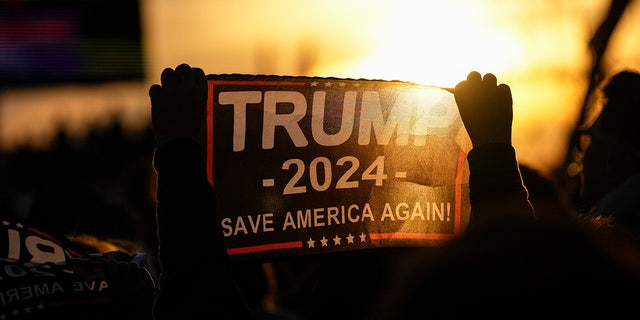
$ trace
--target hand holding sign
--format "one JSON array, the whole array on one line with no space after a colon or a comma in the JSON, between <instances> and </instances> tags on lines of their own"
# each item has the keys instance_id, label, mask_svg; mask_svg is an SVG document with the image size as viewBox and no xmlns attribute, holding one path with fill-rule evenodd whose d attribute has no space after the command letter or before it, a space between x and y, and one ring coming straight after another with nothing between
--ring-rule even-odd
<instances>
[{"instance_id":1,"label":"hand holding sign","mask_svg":"<svg viewBox=\"0 0 640 320\"><path fill-rule=\"evenodd\" d=\"M161 85L155 84L150 87L149 94L152 106L152 121L158 145L175 139L188 139L199 141L200 131L205 114L206 101L207 95L206 78L202 68L192 68L187 64L181 64L174 69L166 68L161 75ZM180 108L173 107L180 106Z\"/></svg>"},{"instance_id":2,"label":"hand holding sign","mask_svg":"<svg viewBox=\"0 0 640 320\"><path fill-rule=\"evenodd\" d=\"M489 225L514 218L528 220L535 217L533 209L528 200L528 195L526 190L523 186L511 138L513 114L513 101L509 86L505 84L498 85L495 75L488 73L482 77L479 72L474 71L468 74L466 81L462 81L456 86L454 94L460 115L473 145L474 150L470 150L469 157L471 174L469 179L471 192L470 197L472 208L470 228L478 228L481 224ZM483 157L487 154L492 154L493 161L474 167L474 163L482 163L476 159ZM501 187L498 182L510 182ZM516 195L507 197L507 191ZM500 180L510 175L510 179Z\"/></svg>"},{"instance_id":3,"label":"hand holding sign","mask_svg":"<svg viewBox=\"0 0 640 320\"><path fill-rule=\"evenodd\" d=\"M504 84L497 85L497 78L491 73L485 74L484 78L477 72L474 71L468 74L467 80L460 82L455 89L454 95L461 117L475 149L481 145L493 143L504 143L511 146L512 120L513 116L511 91L508 85Z\"/></svg>"},{"instance_id":4,"label":"hand holding sign","mask_svg":"<svg viewBox=\"0 0 640 320\"><path fill-rule=\"evenodd\" d=\"M207 96L206 78L201 68L192 68L187 64L182 64L174 69L166 68L161 75L161 85L155 84L150 87L152 122L158 145L154 153L153 164L157 174L156 213L159 259L162 269L158 282L159 289L153 307L153 316L155 320L180 318L191 319L201 318L216 319L250 319L251 315L233 277L220 227L215 221L217 216L216 193L207 181L200 142L200 132L204 119Z\"/></svg>"}]
</instances>

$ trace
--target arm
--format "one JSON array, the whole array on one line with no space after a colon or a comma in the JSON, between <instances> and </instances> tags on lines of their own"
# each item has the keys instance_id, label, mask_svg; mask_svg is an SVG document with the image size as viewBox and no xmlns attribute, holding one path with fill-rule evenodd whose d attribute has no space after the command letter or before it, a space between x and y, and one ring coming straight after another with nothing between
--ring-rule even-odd
<instances>
[{"instance_id":1,"label":"arm","mask_svg":"<svg viewBox=\"0 0 640 320\"><path fill-rule=\"evenodd\" d=\"M207 91L205 74L201 69L182 64L174 70L166 68L161 75L162 85L152 85L149 91L153 126L158 146L154 154L154 167L157 173L157 215L159 247L159 259L161 267L159 290L154 307L154 318L159 319L247 319L252 318L242 295L233 279L230 264L221 230L216 218L216 200L214 191L207 179L199 136L205 113Z\"/></svg>"},{"instance_id":2,"label":"arm","mask_svg":"<svg viewBox=\"0 0 640 320\"><path fill-rule=\"evenodd\" d=\"M465 81L460 82L455 89L454 95L463 122L472 142L473 148L468 154L468 158L470 169L470 199L472 208L470 228L475 228L479 226L518 219L531 219L535 217L533 208L529 202L527 190L523 184L511 139L513 114L512 105L512 98L510 88L505 84L497 85L497 78L492 74L487 74L483 77L477 72L471 72Z\"/></svg>"}]
</instances>

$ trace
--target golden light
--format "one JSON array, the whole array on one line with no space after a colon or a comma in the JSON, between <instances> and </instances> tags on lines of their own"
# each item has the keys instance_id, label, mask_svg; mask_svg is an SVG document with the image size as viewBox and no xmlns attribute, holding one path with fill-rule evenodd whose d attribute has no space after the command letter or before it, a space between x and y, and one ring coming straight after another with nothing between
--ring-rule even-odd
<instances>
[{"instance_id":1,"label":"golden light","mask_svg":"<svg viewBox=\"0 0 640 320\"><path fill-rule=\"evenodd\" d=\"M384 20L379 22L375 30L369 31L374 34L372 48L368 55L359 60L317 66L314 72L320 74L341 75L349 76L353 75L373 79L402 80L425 84L453 87L472 70L497 73L510 69L521 62L521 45L518 36L510 29L498 29L486 19L485 11L491 8L475 1L429 1L425 2L409 1L398 1L388 6Z\"/></svg>"},{"instance_id":2,"label":"golden light","mask_svg":"<svg viewBox=\"0 0 640 320\"><path fill-rule=\"evenodd\" d=\"M146 86L159 80L162 69L184 62L201 67L208 73L243 73L402 80L423 84L450 87L463 80L471 70L495 73L499 81L510 85L514 96L514 141L519 158L542 169L554 168L563 160L568 133L574 125L585 93L591 58L586 44L604 17L610 0L554 1L453 0L344 0L308 1L276 0L271 1L239 0L231 2L222 0L141 0L148 80L143 83L135 83L103 97L103 88L91 87L69 90L68 98L51 88L36 91L8 91L0 93L0 148L7 148L30 141L43 146L51 140L51 134L63 125L70 134L87 132L96 121L117 115L126 119L128 128L141 128L148 124L149 116ZM623 68L640 69L638 31L640 20L640 2L632 1L617 27L604 60L607 74L611 74ZM116 102L113 97L124 97Z\"/></svg>"}]
</instances>

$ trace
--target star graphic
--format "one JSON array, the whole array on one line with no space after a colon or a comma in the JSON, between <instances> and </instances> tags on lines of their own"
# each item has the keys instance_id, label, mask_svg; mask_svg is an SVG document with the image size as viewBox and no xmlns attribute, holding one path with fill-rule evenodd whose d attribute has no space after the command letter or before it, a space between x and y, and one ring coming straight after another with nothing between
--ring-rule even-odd
<instances>
[{"instance_id":1,"label":"star graphic","mask_svg":"<svg viewBox=\"0 0 640 320\"><path fill-rule=\"evenodd\" d=\"M2 221L3 225L8 226L10 225L10 222L5 220Z\"/></svg>"},{"instance_id":2,"label":"star graphic","mask_svg":"<svg viewBox=\"0 0 640 320\"><path fill-rule=\"evenodd\" d=\"M23 226L21 223L17 223L16 226L19 230L20 229L24 227Z\"/></svg>"},{"instance_id":3,"label":"star graphic","mask_svg":"<svg viewBox=\"0 0 640 320\"><path fill-rule=\"evenodd\" d=\"M354 236L349 233L350 234L346 237L348 242L349 243L354 243Z\"/></svg>"},{"instance_id":4,"label":"star graphic","mask_svg":"<svg viewBox=\"0 0 640 320\"><path fill-rule=\"evenodd\" d=\"M361 85L358 83L354 83L355 88L356 87L359 87Z\"/></svg>"},{"instance_id":5,"label":"star graphic","mask_svg":"<svg viewBox=\"0 0 640 320\"><path fill-rule=\"evenodd\" d=\"M37 307L38 309L39 310L44 310L45 306L41 303L40 304L39 303Z\"/></svg>"},{"instance_id":6,"label":"star graphic","mask_svg":"<svg viewBox=\"0 0 640 320\"><path fill-rule=\"evenodd\" d=\"M320 239L322 246L323 247L324 247L328 245L328 239L327 239L323 236L321 240Z\"/></svg>"},{"instance_id":7,"label":"star graphic","mask_svg":"<svg viewBox=\"0 0 640 320\"><path fill-rule=\"evenodd\" d=\"M336 244L336 246L341 244L341 238L337 235L333 238L334 244L335 246Z\"/></svg>"},{"instance_id":8,"label":"star graphic","mask_svg":"<svg viewBox=\"0 0 640 320\"><path fill-rule=\"evenodd\" d=\"M317 86L318 84L318 82L316 81L314 81L310 83L310 86Z\"/></svg>"},{"instance_id":9,"label":"star graphic","mask_svg":"<svg viewBox=\"0 0 640 320\"><path fill-rule=\"evenodd\" d=\"M367 241L366 240L366 235L362 232L360 236L358 237L360 237L360 241L363 242Z\"/></svg>"},{"instance_id":10,"label":"star graphic","mask_svg":"<svg viewBox=\"0 0 640 320\"><path fill-rule=\"evenodd\" d=\"M346 83L342 82L340 83L339 84L340 87L345 87Z\"/></svg>"},{"instance_id":11,"label":"star graphic","mask_svg":"<svg viewBox=\"0 0 640 320\"><path fill-rule=\"evenodd\" d=\"M307 242L309 248L314 248L315 240L314 241L311 237Z\"/></svg>"},{"instance_id":12,"label":"star graphic","mask_svg":"<svg viewBox=\"0 0 640 320\"><path fill-rule=\"evenodd\" d=\"M328 87L332 86L332 83L331 82L327 82L326 84L325 82L325 86Z\"/></svg>"}]
</instances>

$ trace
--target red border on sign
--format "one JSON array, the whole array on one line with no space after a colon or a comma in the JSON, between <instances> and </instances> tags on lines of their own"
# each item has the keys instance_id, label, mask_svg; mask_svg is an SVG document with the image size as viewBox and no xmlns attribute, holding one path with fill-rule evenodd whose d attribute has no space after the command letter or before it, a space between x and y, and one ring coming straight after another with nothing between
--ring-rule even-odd
<instances>
[{"instance_id":1,"label":"red border on sign","mask_svg":"<svg viewBox=\"0 0 640 320\"><path fill-rule=\"evenodd\" d=\"M414 240L449 240L454 238L461 232L462 190L462 185L466 156L465 148L461 148L459 152L455 188L455 203L454 212L455 220L453 233L411 233L403 232L381 233L369 233L370 240L386 240L391 239ZM207 143L206 156L208 181L214 186L213 172L214 118L214 89L216 85L242 85L285 86L303 86L307 83L304 81L276 81L254 80L224 80L208 79L208 86L207 113ZM281 250L294 249L303 247L303 241L293 241L252 246L232 248L227 249L228 255L234 255Z\"/></svg>"}]
</instances>

